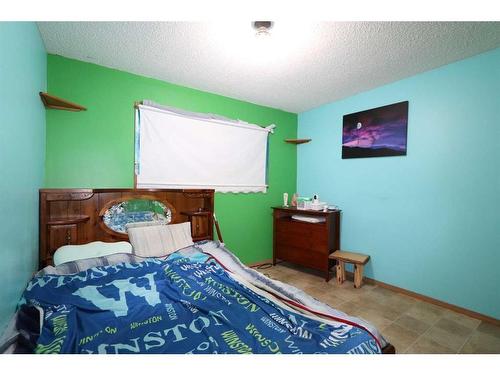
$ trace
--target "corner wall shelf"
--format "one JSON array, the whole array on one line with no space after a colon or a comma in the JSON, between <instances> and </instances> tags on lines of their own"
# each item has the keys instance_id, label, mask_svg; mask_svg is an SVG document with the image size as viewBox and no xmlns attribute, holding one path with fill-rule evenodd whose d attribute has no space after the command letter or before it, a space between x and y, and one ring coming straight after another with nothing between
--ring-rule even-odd
<instances>
[{"instance_id":1,"label":"corner wall shelf","mask_svg":"<svg viewBox=\"0 0 500 375\"><path fill-rule=\"evenodd\" d=\"M287 143L296 144L300 144L307 143L311 141L311 139L285 139L286 144Z\"/></svg>"},{"instance_id":2,"label":"corner wall shelf","mask_svg":"<svg viewBox=\"0 0 500 375\"><path fill-rule=\"evenodd\" d=\"M39 94L42 101L45 107L48 108L62 110L72 111L76 112L79 111L86 110L86 108L77 104L68 101L58 97L48 94L49 93L40 92Z\"/></svg>"}]
</instances>

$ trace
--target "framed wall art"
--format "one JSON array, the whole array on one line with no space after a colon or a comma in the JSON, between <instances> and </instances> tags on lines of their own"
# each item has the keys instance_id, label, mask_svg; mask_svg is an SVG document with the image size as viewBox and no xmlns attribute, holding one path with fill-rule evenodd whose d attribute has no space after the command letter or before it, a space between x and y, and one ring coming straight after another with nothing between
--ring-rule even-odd
<instances>
[{"instance_id":1,"label":"framed wall art","mask_svg":"<svg viewBox=\"0 0 500 375\"><path fill-rule=\"evenodd\" d=\"M342 159L357 158L392 156L402 156L406 155L407 147L408 101L397 103L354 113L343 116Z\"/></svg>"}]
</instances>

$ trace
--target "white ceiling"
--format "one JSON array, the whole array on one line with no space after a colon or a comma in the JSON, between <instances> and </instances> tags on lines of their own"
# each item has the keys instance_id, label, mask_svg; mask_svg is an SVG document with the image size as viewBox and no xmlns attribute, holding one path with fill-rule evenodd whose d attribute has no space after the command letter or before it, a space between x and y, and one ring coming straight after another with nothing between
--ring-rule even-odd
<instances>
[{"instance_id":1,"label":"white ceiling","mask_svg":"<svg viewBox=\"0 0 500 375\"><path fill-rule=\"evenodd\" d=\"M48 53L56 54L243 100L292 112L299 113L324 104L486 51L500 46L500 22L349 22L295 23L282 21L275 23L269 38L257 39L250 23L240 22L151 22L39 22L38 25Z\"/></svg>"}]
</instances>

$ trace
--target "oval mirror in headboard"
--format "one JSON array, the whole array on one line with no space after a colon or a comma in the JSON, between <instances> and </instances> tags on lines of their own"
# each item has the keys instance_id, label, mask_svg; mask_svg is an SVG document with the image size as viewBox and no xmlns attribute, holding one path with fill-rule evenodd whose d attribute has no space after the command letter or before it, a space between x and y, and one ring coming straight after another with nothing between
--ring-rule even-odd
<instances>
[{"instance_id":1,"label":"oval mirror in headboard","mask_svg":"<svg viewBox=\"0 0 500 375\"><path fill-rule=\"evenodd\" d=\"M175 210L169 203L163 202L152 196L140 196L118 199L108 202L102 209L99 215L101 227L108 233L118 237L127 238L126 224L141 222L155 222L159 224L168 224L172 222L173 214Z\"/></svg>"}]
</instances>

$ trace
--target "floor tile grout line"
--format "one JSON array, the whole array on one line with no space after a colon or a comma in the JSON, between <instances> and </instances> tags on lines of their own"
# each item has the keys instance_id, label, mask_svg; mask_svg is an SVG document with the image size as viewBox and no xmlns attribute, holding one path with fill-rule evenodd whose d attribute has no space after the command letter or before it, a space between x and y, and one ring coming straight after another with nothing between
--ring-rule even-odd
<instances>
[{"instance_id":1,"label":"floor tile grout line","mask_svg":"<svg viewBox=\"0 0 500 375\"><path fill-rule=\"evenodd\" d=\"M409 349L421 338L429 331L431 330L431 328L435 326L435 324L440 320L435 320L437 321L432 324L430 324L428 328L421 334L417 338L408 348ZM430 339L433 341L435 340ZM451 351L451 348L447 348L450 349ZM445 346L443 345L442 345L443 347Z\"/></svg>"},{"instance_id":2,"label":"floor tile grout line","mask_svg":"<svg viewBox=\"0 0 500 375\"><path fill-rule=\"evenodd\" d=\"M386 329L394 324L395 324L402 328L406 329L407 328L400 326L396 321L405 313L402 313L388 325L389 326L384 328ZM406 353L406 349L404 353L398 353L397 351L397 347L393 344L395 348L396 352L396 354L402 354ZM409 349L413 344L416 340L414 341L412 341L411 344L409 344L407 349ZM382 330L379 331L383 336L382 331ZM418 340L418 337L417 338Z\"/></svg>"},{"instance_id":3,"label":"floor tile grout line","mask_svg":"<svg viewBox=\"0 0 500 375\"><path fill-rule=\"evenodd\" d=\"M332 308L342 311L342 307L341 306L347 303L359 304L353 300L361 298L362 301L366 295L376 295L373 291L378 287L376 286L363 293L350 292L349 288L345 288L346 293L342 292L340 296L334 293L333 296L337 299L344 302L338 304L338 307L332 306ZM436 318L438 318L431 325L420 334L412 329L400 326L419 335L410 343L405 351L398 354L407 353L415 345L417 341L421 340L431 329L435 328L437 324L441 319L446 318L453 320L453 318L445 313L454 311L444 308L444 312ZM444 345L430 338L429 339L443 347L457 354L461 351L470 340L475 333L481 333L477 330L479 325L474 328L466 335L462 336L465 340L456 351L448 347L448 345ZM306 277L303 281L309 286L323 289L326 284L319 285L320 279ZM390 320L390 322L384 329L394 324L398 324L397 321L407 314L411 307L409 309L405 310L394 319ZM286 277L290 276L295 278L299 272L298 270L294 270L289 274L284 274L272 275L279 280L282 276ZM321 302L331 305L323 300L327 296L313 297ZM399 293L393 292L389 298ZM303 291L304 287L295 286ZM333 284L328 285L325 286L334 288ZM463 326L469 328L466 324ZM362 308L361 304L358 308ZM354 316L356 314L349 314ZM322 282L325 279L321 279ZM422 322L426 322L424 319Z\"/></svg>"},{"instance_id":4,"label":"floor tile grout line","mask_svg":"<svg viewBox=\"0 0 500 375\"><path fill-rule=\"evenodd\" d=\"M439 320L438 318L434 323L430 324L428 328L424 331L410 344L405 352L405 353L421 338L429 331L434 327L436 327L436 325L441 319L446 318L445 314L439 316ZM456 351L449 347L438 342L437 342L431 338L429 338L429 339L446 348L450 350L454 351L454 354L459 354L462 349L471 337L476 330L477 329L472 329L470 333L466 336L464 343ZM401 314L404 315L405 313ZM412 353L407 353L410 354Z\"/></svg>"},{"instance_id":5,"label":"floor tile grout line","mask_svg":"<svg viewBox=\"0 0 500 375\"><path fill-rule=\"evenodd\" d=\"M466 336L464 343L460 346L454 354L459 354L461 350L469 340L476 329L472 329L470 333L467 335ZM439 320L438 320L432 325L434 326L442 319L444 318L449 319L445 316L441 316ZM441 345L448 348L448 349L452 349L445 345L439 344ZM448 309L446 309L449 311L452 311ZM459 324L458 322L457 324ZM437 328L439 328L438 326ZM432 329L432 326L431 327Z\"/></svg>"},{"instance_id":6,"label":"floor tile grout line","mask_svg":"<svg viewBox=\"0 0 500 375\"><path fill-rule=\"evenodd\" d=\"M459 349L458 348L457 354L461 354L460 353L463 348L468 342L476 330L477 329L473 329L467 337L466 339Z\"/></svg>"},{"instance_id":7,"label":"floor tile grout line","mask_svg":"<svg viewBox=\"0 0 500 375\"><path fill-rule=\"evenodd\" d=\"M429 327L422 332L421 333L414 331L410 328L406 328L409 330L417 334L417 336L415 340L411 343L405 351L404 353L406 354L409 349L432 327L432 324L429 324ZM405 315L416 320L419 320L417 319L412 317L411 315L407 315L407 312L412 309L410 307L410 309L402 314L401 315L398 319L398 320L404 315ZM395 320L395 324L399 324L396 322Z\"/></svg>"}]
</instances>

